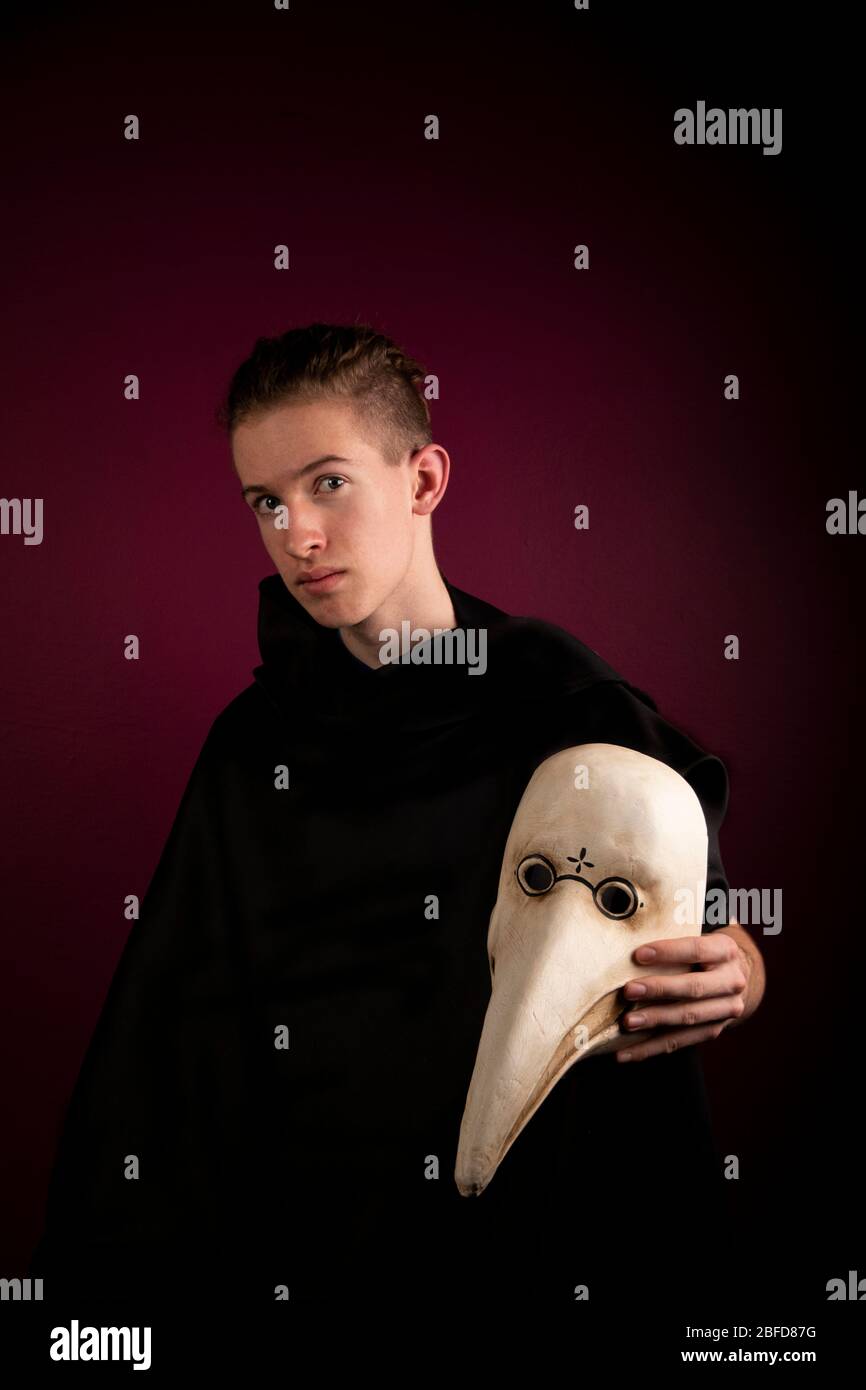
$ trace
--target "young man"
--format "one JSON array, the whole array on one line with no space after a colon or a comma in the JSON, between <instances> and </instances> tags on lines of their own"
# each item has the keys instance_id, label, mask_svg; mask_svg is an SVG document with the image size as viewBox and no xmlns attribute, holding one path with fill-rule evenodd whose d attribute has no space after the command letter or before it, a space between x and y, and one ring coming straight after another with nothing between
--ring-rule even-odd
<instances>
[{"instance_id":1,"label":"young man","mask_svg":"<svg viewBox=\"0 0 866 1390\"><path fill-rule=\"evenodd\" d=\"M681 964L681 974L644 977L643 1028L656 1030L623 1066L624 1050L572 1066L540 1107L481 1198L461 1198L452 1178L462 1112L491 987L485 940L508 830L533 769L554 751L587 742L623 743L671 764L701 797L709 832L707 888L727 888L717 840L728 797L725 767L659 716L653 704L575 637L538 619L515 618L451 585L436 565L430 521L448 486L449 455L432 437L419 366L371 328L312 325L260 343L234 376L223 411L239 483L277 573L260 583L260 664L251 685L217 717L194 769L169 839L127 946L69 1109L34 1274L89 1264L94 1287L170 1270L179 1295L206 1271L242 1271L246 1295L267 1302L283 1286L294 1303L311 1308L343 1300L418 1309L570 1299L582 1283L610 1302L622 1294L620 1258L662 1229L688 1275L726 1243L721 1170L709 1128L696 1048L754 1010L764 989L761 953L739 925L656 944L657 961ZM484 670L417 658L437 652L435 631L484 633ZM388 630L411 638L397 661L383 659Z\"/></svg>"}]
</instances>

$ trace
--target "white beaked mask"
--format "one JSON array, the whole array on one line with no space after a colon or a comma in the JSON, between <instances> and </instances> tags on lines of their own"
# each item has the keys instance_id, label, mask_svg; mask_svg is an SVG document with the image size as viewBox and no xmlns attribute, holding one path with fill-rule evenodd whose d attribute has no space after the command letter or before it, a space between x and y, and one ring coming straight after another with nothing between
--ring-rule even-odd
<instances>
[{"instance_id":1,"label":"white beaked mask","mask_svg":"<svg viewBox=\"0 0 866 1390\"><path fill-rule=\"evenodd\" d=\"M492 988L461 1124L455 1179L462 1196L481 1194L505 1155L558 1080L575 1062L650 1037L651 1029L622 1034L618 1017L635 1003L620 995L625 983L646 974L683 973L684 965L636 964L632 954L642 942L701 934L709 838L701 802L685 778L661 761L617 744L591 743L565 749L546 759L534 772L521 799L507 841L487 938Z\"/></svg>"}]
</instances>

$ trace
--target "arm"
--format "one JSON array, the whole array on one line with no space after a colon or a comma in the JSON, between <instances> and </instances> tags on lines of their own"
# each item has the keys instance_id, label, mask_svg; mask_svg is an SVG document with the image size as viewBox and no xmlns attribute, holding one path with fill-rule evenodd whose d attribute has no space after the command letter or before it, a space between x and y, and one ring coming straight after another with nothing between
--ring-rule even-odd
<instances>
[{"instance_id":1,"label":"arm","mask_svg":"<svg viewBox=\"0 0 866 1390\"><path fill-rule=\"evenodd\" d=\"M732 1019L729 1026L735 1026L742 1023L756 1010L763 998L766 982L766 972L763 958L756 942L742 926L735 921L718 930L723 934L732 938L740 949L740 963L746 975L747 982L743 994L745 1008L739 1017Z\"/></svg>"}]
</instances>

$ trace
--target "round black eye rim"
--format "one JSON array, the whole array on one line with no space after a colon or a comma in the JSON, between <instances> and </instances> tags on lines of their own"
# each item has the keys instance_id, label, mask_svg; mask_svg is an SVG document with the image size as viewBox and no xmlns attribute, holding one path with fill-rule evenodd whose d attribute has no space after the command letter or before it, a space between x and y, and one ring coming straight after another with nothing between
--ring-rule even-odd
<instances>
[{"instance_id":1,"label":"round black eye rim","mask_svg":"<svg viewBox=\"0 0 866 1390\"><path fill-rule=\"evenodd\" d=\"M555 867L546 857L536 852L525 856L517 866L516 873L519 885L528 896L539 896L549 891L553 886L557 878ZM549 870L551 878L547 887L533 891L525 886L521 873L523 866L531 861L543 865Z\"/></svg>"},{"instance_id":2,"label":"round black eye rim","mask_svg":"<svg viewBox=\"0 0 866 1390\"><path fill-rule=\"evenodd\" d=\"M608 876L597 884L593 890L593 898L598 909L605 915L614 920L623 920L631 916L636 911L639 901L637 891L629 881L619 876ZM612 912L605 908L601 901L601 897L604 889L613 884L626 890L630 893L632 901L628 910L624 912Z\"/></svg>"},{"instance_id":3,"label":"round black eye rim","mask_svg":"<svg viewBox=\"0 0 866 1390\"><path fill-rule=\"evenodd\" d=\"M581 881L591 887L594 902L599 911L612 920L624 920L634 914L639 904L639 896L633 884L629 880L617 875L607 876L594 886L578 875L558 875L553 864L543 855L535 851L523 857L515 871L519 886L527 896L541 896L548 892L560 879L569 879ZM631 895L632 902L628 910L623 912L612 912L602 904L601 898L605 889L612 885L616 885ZM524 865L530 862L543 866L550 872L550 883L545 887L534 891L525 885L521 871Z\"/></svg>"}]
</instances>

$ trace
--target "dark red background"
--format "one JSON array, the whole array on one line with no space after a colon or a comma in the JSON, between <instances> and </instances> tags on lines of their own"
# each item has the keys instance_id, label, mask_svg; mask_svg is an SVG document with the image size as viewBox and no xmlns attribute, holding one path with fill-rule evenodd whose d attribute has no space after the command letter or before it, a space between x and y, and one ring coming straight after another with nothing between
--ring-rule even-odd
<instances>
[{"instance_id":1,"label":"dark red background","mask_svg":"<svg viewBox=\"0 0 866 1390\"><path fill-rule=\"evenodd\" d=\"M4 138L4 496L44 497L44 544L1 536L4 883L2 1231L0 1274L20 1273L36 1235L61 1116L126 937L123 895L145 891L205 731L256 665L256 583L270 569L211 415L225 384L256 338L315 320L374 322L440 377L433 435L450 453L453 475L433 527L439 564L452 582L513 612L542 616L571 630L656 699L663 713L726 761L733 791L720 845L732 886L784 890L783 932L762 939L770 983L757 1016L702 1049L722 1151L741 1156L737 1196L747 1229L764 1252L803 1254L819 1291L863 1250L849 1219L861 1202L851 1083L860 1091L851 953L861 934L862 723L860 594L866 538L826 535L826 499L866 486L854 424L851 203L853 90L830 18L802 33L786 5L724 5L714 30L689 7L465 6L292 4L287 14L251 5L42 8L8 22L0 97ZM784 108L783 152L674 145L673 110L697 103ZM123 400L125 374L141 375L142 400ZM273 270L273 246L290 245L291 270ZM590 245L590 272L572 269L576 243ZM141 661L123 660L123 637L140 635ZM140 115L140 142L121 138L126 114ZM591 530L572 529L577 503L590 505ZM722 659L726 634L740 635L740 661ZM722 398L728 372L740 375L741 400ZM441 139L422 138L427 114L440 115Z\"/></svg>"}]
</instances>

